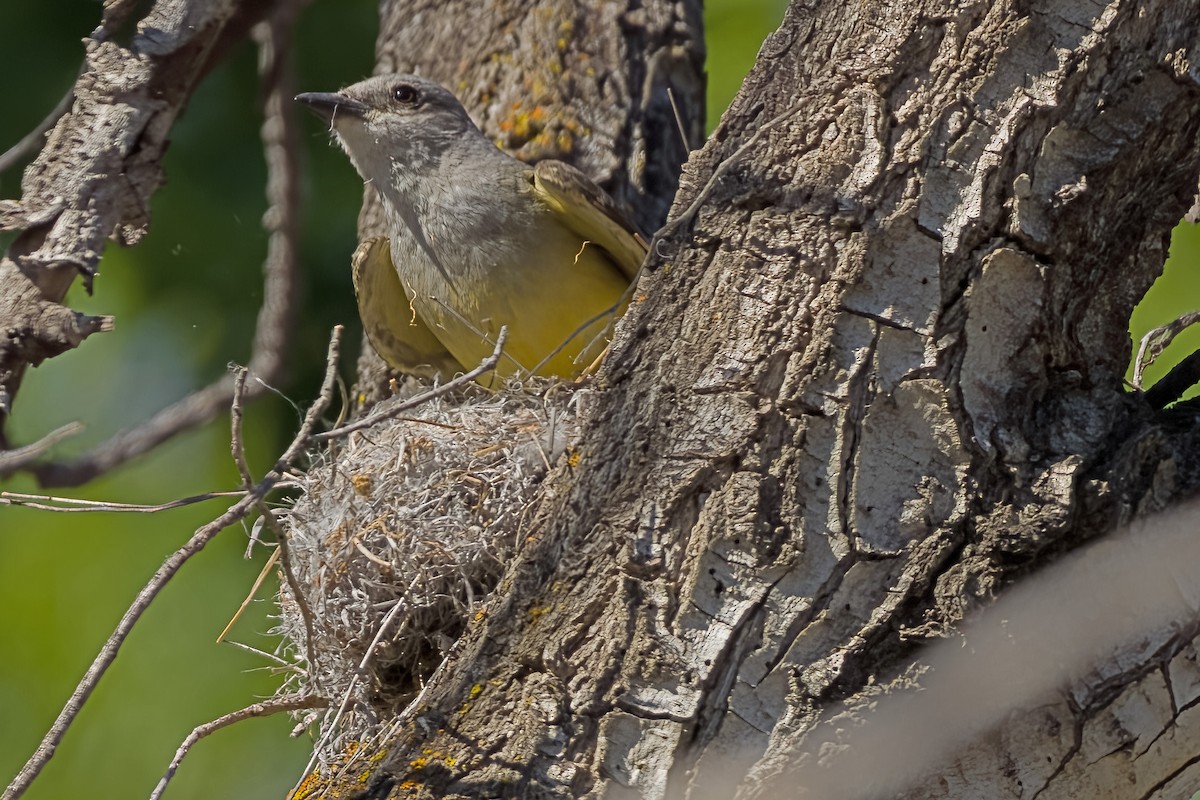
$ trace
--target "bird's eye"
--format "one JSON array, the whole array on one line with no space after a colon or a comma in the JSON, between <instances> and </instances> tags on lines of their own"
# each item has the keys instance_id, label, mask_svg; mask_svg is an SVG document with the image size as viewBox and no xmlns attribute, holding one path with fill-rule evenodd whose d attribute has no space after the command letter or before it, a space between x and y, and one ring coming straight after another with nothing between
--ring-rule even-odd
<instances>
[{"instance_id":1,"label":"bird's eye","mask_svg":"<svg viewBox=\"0 0 1200 800\"><path fill-rule=\"evenodd\" d=\"M412 85L401 83L392 88L392 95L395 101L401 104L406 105L413 106L417 104L420 98L419 92Z\"/></svg>"}]
</instances>

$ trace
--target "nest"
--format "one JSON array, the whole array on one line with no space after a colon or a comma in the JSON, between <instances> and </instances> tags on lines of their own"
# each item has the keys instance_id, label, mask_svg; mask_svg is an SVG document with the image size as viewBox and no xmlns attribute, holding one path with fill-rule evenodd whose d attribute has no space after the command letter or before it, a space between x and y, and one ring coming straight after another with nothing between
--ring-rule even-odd
<instances>
[{"instance_id":1,"label":"nest","mask_svg":"<svg viewBox=\"0 0 1200 800\"><path fill-rule=\"evenodd\" d=\"M334 706L351 699L334 738L326 729L326 753L337 750L339 742L368 736L378 719L398 712L443 659L475 607L494 588L517 547L533 494L552 463L575 443L579 429L578 403L583 393L558 384L539 393L527 384L496 393L476 389L458 397L438 399L347 438L317 455L302 483L303 492L284 516L291 572L312 621L307 623L287 581L281 580L279 630L298 662L309 662L280 691L314 693L331 699Z\"/></svg>"}]
</instances>

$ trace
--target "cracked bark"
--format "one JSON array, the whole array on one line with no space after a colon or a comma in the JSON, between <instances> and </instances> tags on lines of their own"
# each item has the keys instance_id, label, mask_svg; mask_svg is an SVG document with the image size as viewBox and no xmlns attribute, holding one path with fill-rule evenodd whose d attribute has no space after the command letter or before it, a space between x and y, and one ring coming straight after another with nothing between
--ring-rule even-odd
<instances>
[{"instance_id":1,"label":"cracked bark","mask_svg":"<svg viewBox=\"0 0 1200 800\"><path fill-rule=\"evenodd\" d=\"M460 656L430 684L417 720L375 751L374 766L327 794L365 790L372 797L610 796L679 797L775 796L792 763L820 757L830 718L905 680L924 643L955 629L965 615L1063 551L1194 492L1200 478L1195 410L1157 411L1124 389L1130 311L1161 269L1170 231L1191 204L1200 171L1197 54L1200 12L1174 2L867 2L794 2L720 126L686 166L668 234L661 240L603 373L604 386L575 469L562 465L546 480L529 544L467 635ZM1188 797L1198 782L1194 626L1163 625L1137 647L1063 688L1056 703L1020 709L905 796Z\"/></svg>"}]
</instances>

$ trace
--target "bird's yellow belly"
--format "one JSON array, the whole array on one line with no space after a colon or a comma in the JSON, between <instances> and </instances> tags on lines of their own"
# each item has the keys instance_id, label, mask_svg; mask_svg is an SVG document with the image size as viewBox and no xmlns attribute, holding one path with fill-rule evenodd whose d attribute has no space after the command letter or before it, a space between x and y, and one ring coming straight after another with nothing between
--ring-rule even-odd
<instances>
[{"instance_id":1,"label":"bird's yellow belly","mask_svg":"<svg viewBox=\"0 0 1200 800\"><path fill-rule=\"evenodd\" d=\"M565 232L536 247L543 254L555 254L536 263L525 261L502 271L494 268L452 274L446 281L437 269L413 277L413 306L437 337L465 368L472 368L493 351L501 327L508 327L508 336L497 371L500 375L529 374L575 377L604 351L610 328L628 284L602 249L579 241Z\"/></svg>"}]
</instances>

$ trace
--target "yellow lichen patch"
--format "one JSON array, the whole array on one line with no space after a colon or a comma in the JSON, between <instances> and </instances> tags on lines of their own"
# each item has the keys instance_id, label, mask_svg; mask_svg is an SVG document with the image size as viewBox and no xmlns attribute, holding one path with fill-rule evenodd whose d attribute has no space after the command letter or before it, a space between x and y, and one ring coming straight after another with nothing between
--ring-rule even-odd
<instances>
[{"instance_id":1,"label":"yellow lichen patch","mask_svg":"<svg viewBox=\"0 0 1200 800\"><path fill-rule=\"evenodd\" d=\"M315 792L319 789L322 782L319 769L308 774L296 789L289 800L304 800L308 798L316 797Z\"/></svg>"},{"instance_id":2,"label":"yellow lichen patch","mask_svg":"<svg viewBox=\"0 0 1200 800\"><path fill-rule=\"evenodd\" d=\"M371 492L372 482L370 476L364 473L360 473L355 475L351 478L351 482L356 493L360 496L365 498L370 496Z\"/></svg>"},{"instance_id":3,"label":"yellow lichen patch","mask_svg":"<svg viewBox=\"0 0 1200 800\"><path fill-rule=\"evenodd\" d=\"M535 606L529 609L530 620L535 623L551 609L549 607L541 606Z\"/></svg>"},{"instance_id":4,"label":"yellow lichen patch","mask_svg":"<svg viewBox=\"0 0 1200 800\"><path fill-rule=\"evenodd\" d=\"M471 688L469 692L469 699L475 699L482 693L484 688L482 684L476 683Z\"/></svg>"},{"instance_id":5,"label":"yellow lichen patch","mask_svg":"<svg viewBox=\"0 0 1200 800\"><path fill-rule=\"evenodd\" d=\"M577 449L572 448L568 453L567 458L567 464L571 469L578 468L582 461L582 453Z\"/></svg>"}]
</instances>

